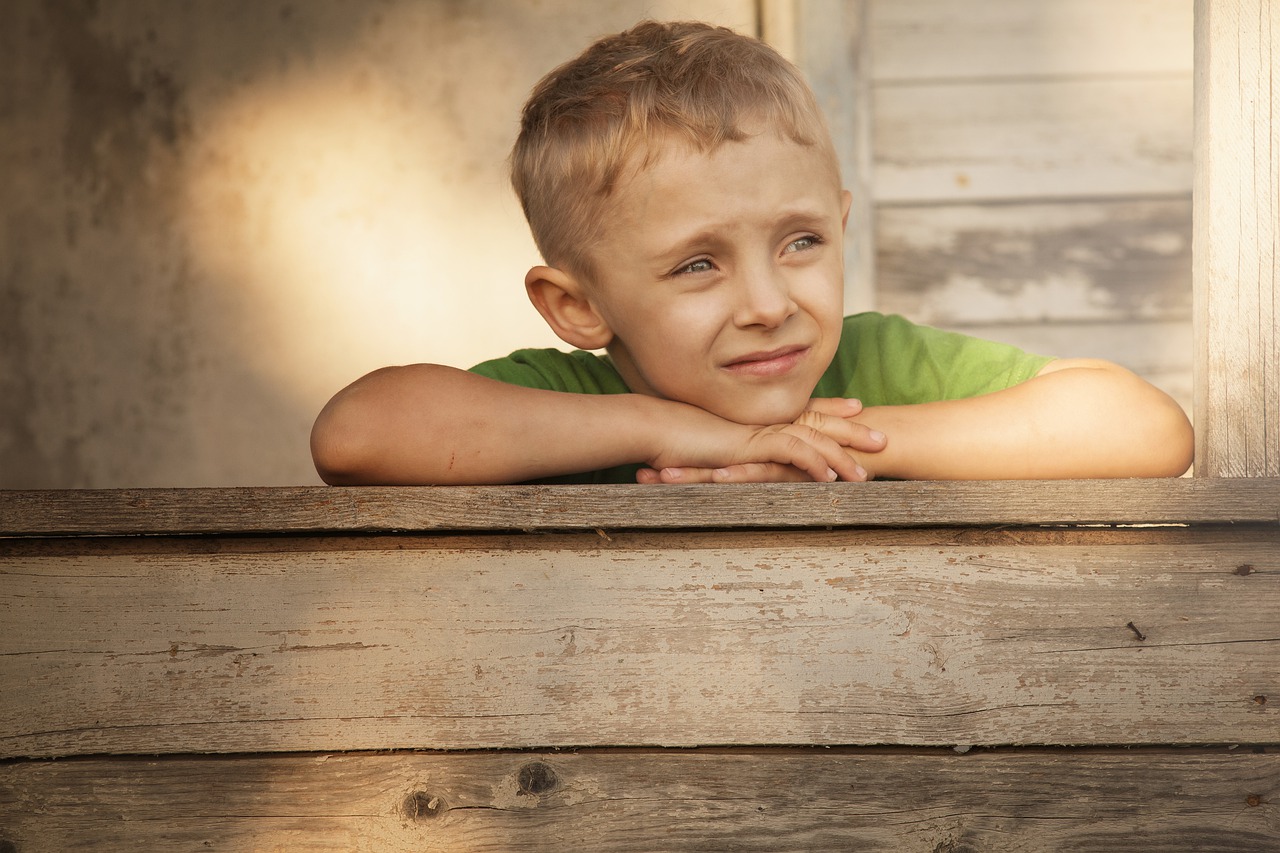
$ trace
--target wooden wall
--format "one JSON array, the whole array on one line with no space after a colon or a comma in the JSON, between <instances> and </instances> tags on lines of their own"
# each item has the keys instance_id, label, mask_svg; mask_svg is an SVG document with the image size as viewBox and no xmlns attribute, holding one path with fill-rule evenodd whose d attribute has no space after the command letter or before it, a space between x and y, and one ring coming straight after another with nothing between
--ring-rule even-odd
<instances>
[{"instance_id":1,"label":"wooden wall","mask_svg":"<svg viewBox=\"0 0 1280 853\"><path fill-rule=\"evenodd\" d=\"M1188 0L1056 0L1049 4L1014 0L870 0L868 33L873 94L871 172L875 201L877 307L929 323L1008 341L1051 355L1107 357L1138 371L1191 409L1192 3Z\"/></svg>"},{"instance_id":2,"label":"wooden wall","mask_svg":"<svg viewBox=\"0 0 1280 853\"><path fill-rule=\"evenodd\" d=\"M492 851L539 850L1008 851L1230 851L1280 849L1280 485L1274 480L1186 480L1101 483L892 483L726 487L532 487L0 493L0 768L0 851ZM1150 522L1139 526L1097 525L1106 518Z\"/></svg>"}]
</instances>

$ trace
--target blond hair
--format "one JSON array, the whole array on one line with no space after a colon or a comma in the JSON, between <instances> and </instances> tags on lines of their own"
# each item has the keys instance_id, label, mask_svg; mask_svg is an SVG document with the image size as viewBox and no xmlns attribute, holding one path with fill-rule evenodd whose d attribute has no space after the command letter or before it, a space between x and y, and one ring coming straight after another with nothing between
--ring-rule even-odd
<instances>
[{"instance_id":1,"label":"blond hair","mask_svg":"<svg viewBox=\"0 0 1280 853\"><path fill-rule=\"evenodd\" d=\"M822 113L798 70L762 41L698 22L646 22L598 41L576 58L553 70L536 85L523 111L520 132L511 155L512 182L545 262L588 277L596 274L587 250L599 231L606 201L628 169L643 169L661 153L651 140L668 136L704 153L749 136L743 124L761 123L805 146L819 146L829 157L835 175L839 176L836 157Z\"/></svg>"}]
</instances>

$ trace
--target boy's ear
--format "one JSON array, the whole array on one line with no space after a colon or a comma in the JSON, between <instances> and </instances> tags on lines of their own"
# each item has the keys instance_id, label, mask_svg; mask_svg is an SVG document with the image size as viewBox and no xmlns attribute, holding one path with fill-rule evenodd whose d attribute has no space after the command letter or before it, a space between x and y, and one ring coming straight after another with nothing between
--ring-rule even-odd
<instances>
[{"instance_id":1,"label":"boy's ear","mask_svg":"<svg viewBox=\"0 0 1280 853\"><path fill-rule=\"evenodd\" d=\"M852 202L852 192L846 189L841 191L842 209L842 228L847 228L847 224Z\"/></svg>"},{"instance_id":2,"label":"boy's ear","mask_svg":"<svg viewBox=\"0 0 1280 853\"><path fill-rule=\"evenodd\" d=\"M602 348L612 340L613 333L594 305L579 280L562 270L546 266L535 266L526 273L525 285L530 301L559 338L576 348L588 350Z\"/></svg>"}]
</instances>

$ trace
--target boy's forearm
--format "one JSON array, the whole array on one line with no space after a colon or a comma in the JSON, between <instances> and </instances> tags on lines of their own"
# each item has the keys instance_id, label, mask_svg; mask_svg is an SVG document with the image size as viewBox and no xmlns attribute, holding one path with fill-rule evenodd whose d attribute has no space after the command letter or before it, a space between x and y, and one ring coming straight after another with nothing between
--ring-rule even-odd
<instances>
[{"instance_id":1,"label":"boy's forearm","mask_svg":"<svg viewBox=\"0 0 1280 853\"><path fill-rule=\"evenodd\" d=\"M889 436L885 450L859 458L875 476L908 479L1032 479L1178 476L1192 464L1192 432L1185 415L1172 399L1131 373L1108 363L1088 360L1067 360L1051 363L1038 377L1003 391L964 400L891 407L868 407L858 419Z\"/></svg>"},{"instance_id":2,"label":"boy's forearm","mask_svg":"<svg viewBox=\"0 0 1280 853\"><path fill-rule=\"evenodd\" d=\"M312 434L312 450L318 473L330 484L501 484L610 467L640 461L651 453L646 430L654 415L648 409L665 402L631 395L577 395L523 388L448 367L424 364L378 370L340 392L319 415Z\"/></svg>"},{"instance_id":3,"label":"boy's forearm","mask_svg":"<svg viewBox=\"0 0 1280 853\"><path fill-rule=\"evenodd\" d=\"M312 431L312 455L321 478L332 484L435 485L504 484L638 463L654 466L716 467L758 462L793 466L815 480L860 479L867 476L838 441L809 426L792 424L758 427L735 423L688 404L640 394L587 395L523 388L437 364L377 370L340 392L321 413Z\"/></svg>"}]
</instances>

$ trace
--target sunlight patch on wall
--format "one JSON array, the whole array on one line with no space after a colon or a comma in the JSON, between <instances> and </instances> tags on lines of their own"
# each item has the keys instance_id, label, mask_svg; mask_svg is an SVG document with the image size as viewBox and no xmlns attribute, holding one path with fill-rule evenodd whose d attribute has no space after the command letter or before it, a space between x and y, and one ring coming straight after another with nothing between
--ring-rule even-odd
<instances>
[{"instance_id":1,"label":"sunlight patch on wall","mask_svg":"<svg viewBox=\"0 0 1280 853\"><path fill-rule=\"evenodd\" d=\"M411 93L374 67L326 60L323 73L311 70L256 83L207 112L189 163L186 214L195 256L203 274L243 318L248 359L272 379L313 399L322 398L363 372L387 364L430 360L468 365L524 344L555 344L523 296L523 272L538 259L506 179L501 155L473 157L450 125L447 106L416 103Z\"/></svg>"}]
</instances>

